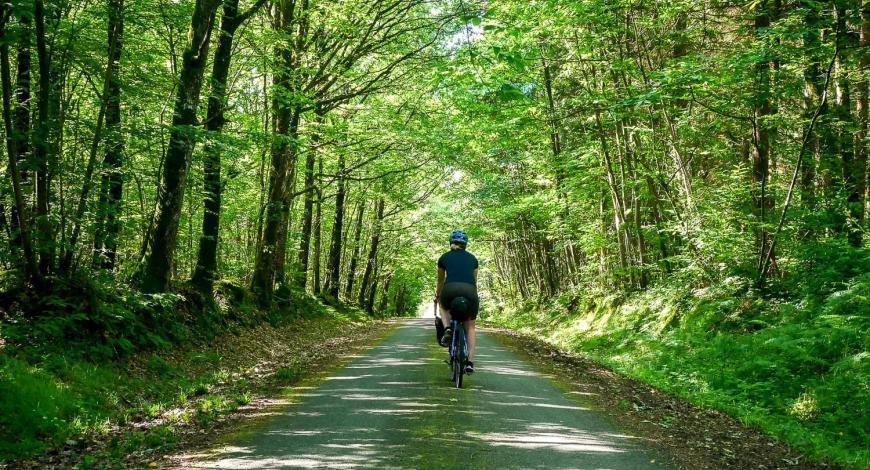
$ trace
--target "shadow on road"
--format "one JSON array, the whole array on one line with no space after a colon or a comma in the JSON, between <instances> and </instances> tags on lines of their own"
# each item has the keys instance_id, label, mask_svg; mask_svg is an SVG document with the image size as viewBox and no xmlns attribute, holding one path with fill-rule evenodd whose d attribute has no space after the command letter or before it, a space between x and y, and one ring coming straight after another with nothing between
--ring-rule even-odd
<instances>
[{"instance_id":1,"label":"shadow on road","mask_svg":"<svg viewBox=\"0 0 870 470\"><path fill-rule=\"evenodd\" d=\"M293 391L297 401L257 431L233 444L207 453L182 456L177 461L181 467L206 469L363 468L387 469L452 468L632 469L658 467L640 450L638 439L619 433L595 414L568 397L542 375L482 334L475 363L480 371L469 378L466 389L456 390L449 379L444 350L435 345L429 320L417 319L408 321L382 343L331 376L316 388L300 387Z\"/></svg>"}]
</instances>

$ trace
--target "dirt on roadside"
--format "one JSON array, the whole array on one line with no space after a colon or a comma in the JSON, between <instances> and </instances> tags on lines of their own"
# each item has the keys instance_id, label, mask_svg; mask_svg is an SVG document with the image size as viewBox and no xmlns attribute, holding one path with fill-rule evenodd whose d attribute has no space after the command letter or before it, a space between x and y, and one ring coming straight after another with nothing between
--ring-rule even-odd
<instances>
[{"instance_id":1,"label":"dirt on roadside","mask_svg":"<svg viewBox=\"0 0 870 470\"><path fill-rule=\"evenodd\" d=\"M702 408L660 391L648 385L618 374L604 366L586 358L562 351L553 345L537 338L506 329L486 328L487 332L553 377L569 393L611 418L618 426L635 435L644 436L651 446L671 457L671 466L680 469L753 469L762 470L783 469L796 470L823 469L830 470L843 468L831 463L810 461L801 453L757 429L748 428L733 418L718 410Z\"/></svg>"},{"instance_id":2,"label":"dirt on roadside","mask_svg":"<svg viewBox=\"0 0 870 470\"><path fill-rule=\"evenodd\" d=\"M243 422L268 413L270 409L284 405L281 396L286 388L316 377L348 360L348 356L376 342L396 325L393 321L341 322L333 320L301 319L278 327L262 324L235 334L225 334L200 349L220 356L222 367L233 371L227 380L211 385L207 391L209 395L248 393L251 401L231 411L218 413L206 419L191 419L180 423L172 418L183 413L197 415L197 396L176 405L155 417L133 416L127 424L113 426L108 433L83 436L68 441L65 445L32 458L0 464L0 469L14 470L84 468L161 468L167 455L204 448L236 429ZM124 449L124 442L146 435L157 428L172 427L171 440L154 445L143 445L131 450ZM194 375L196 364L186 362L197 347L164 352L161 358ZM129 361L128 368L146 373L145 357ZM281 370L293 371L293 376L281 375ZM239 390L239 383L244 383L244 390Z\"/></svg>"}]
</instances>

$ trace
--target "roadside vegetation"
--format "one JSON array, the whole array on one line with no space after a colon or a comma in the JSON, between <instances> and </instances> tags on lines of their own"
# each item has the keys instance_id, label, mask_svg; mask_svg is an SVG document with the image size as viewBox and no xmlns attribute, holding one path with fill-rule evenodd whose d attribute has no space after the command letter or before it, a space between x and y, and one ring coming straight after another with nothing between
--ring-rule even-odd
<instances>
[{"instance_id":1,"label":"roadside vegetation","mask_svg":"<svg viewBox=\"0 0 870 470\"><path fill-rule=\"evenodd\" d=\"M490 318L494 323L541 337L564 350L578 353L696 404L725 411L746 424L774 435L814 460L834 462L848 468L870 468L870 433L870 362L867 330L870 326L870 279L866 274L835 285L818 284L795 297L762 296L748 288L747 281L734 277L704 288L681 285L659 285L641 293L624 296L592 291L567 292L550 301L498 306Z\"/></svg>"},{"instance_id":2,"label":"roadside vegetation","mask_svg":"<svg viewBox=\"0 0 870 470\"><path fill-rule=\"evenodd\" d=\"M868 349L870 85L870 0L645 1L321 0L23 0L0 3L0 70L3 134L0 195L0 404L4 456L27 456L84 432L97 432L201 392L200 382L221 382L212 355L203 356L202 376L186 376L161 355L266 324L290 328L320 304L353 307L373 318L406 315L432 296L433 267L451 229L465 229L482 264L480 285L498 322L542 332L553 341L695 401L717 406L813 455L861 468L868 460ZM237 406L240 391L208 409ZM122 364L131 359L150 375L135 375Z\"/></svg>"},{"instance_id":3,"label":"roadside vegetation","mask_svg":"<svg viewBox=\"0 0 870 470\"><path fill-rule=\"evenodd\" d=\"M4 344L0 357L0 462L36 457L41 465L136 465L178 444L181 434L208 428L213 422L263 396L278 395L283 387L315 375L350 346L379 330L371 326L376 319L354 307L331 307L302 293L285 291L294 301L265 313L254 308L248 299L219 298L227 308L214 310L210 319L189 317L191 305L181 296L151 298L144 296L108 304L100 304L102 308L132 312L124 324L133 323L133 328L119 330L115 324L99 323L98 317L76 319L93 330L88 340L78 341L59 332L81 332L82 325L66 330L45 320L26 334L19 325L4 325ZM136 342L146 329L149 333L147 343ZM66 293L63 297L67 303L76 296ZM144 324L150 318L159 318L159 323ZM49 457L39 455L53 449ZM64 312L57 321L72 314ZM110 290L103 295L118 295Z\"/></svg>"}]
</instances>

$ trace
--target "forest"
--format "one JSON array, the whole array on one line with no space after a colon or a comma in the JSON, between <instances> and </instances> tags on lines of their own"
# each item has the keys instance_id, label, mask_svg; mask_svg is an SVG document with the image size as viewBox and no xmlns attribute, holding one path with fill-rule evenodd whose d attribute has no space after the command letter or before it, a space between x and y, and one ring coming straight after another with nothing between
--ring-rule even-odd
<instances>
[{"instance_id":1,"label":"forest","mask_svg":"<svg viewBox=\"0 0 870 470\"><path fill-rule=\"evenodd\" d=\"M326 309L367 322L414 315L434 297L435 261L455 228L466 230L481 264L482 315L486 322L540 337L692 402L716 408L795 447L812 459L852 468L870 468L870 284L868 152L870 148L870 1L864 0L135 0L13 0L0 3L0 63L3 127L0 191L0 463L41 454L81 434L94 433L161 398L103 397L117 379L101 372L141 357L160 372L159 354L258 326L308 321Z\"/></svg>"}]
</instances>

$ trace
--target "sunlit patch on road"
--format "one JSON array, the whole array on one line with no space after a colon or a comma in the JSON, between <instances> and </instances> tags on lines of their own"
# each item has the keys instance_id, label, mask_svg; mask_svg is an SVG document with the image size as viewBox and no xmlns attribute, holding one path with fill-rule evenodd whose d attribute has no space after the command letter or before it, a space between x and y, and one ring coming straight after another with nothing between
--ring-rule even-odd
<instances>
[{"instance_id":1,"label":"sunlit patch on road","mask_svg":"<svg viewBox=\"0 0 870 470\"><path fill-rule=\"evenodd\" d=\"M298 388L298 403L290 405L263 428L230 447L221 448L211 454L176 459L180 467L218 469L340 468L355 469L484 468L603 469L629 470L653 467L635 439L623 435L513 354L491 342L485 333L479 336L480 355L476 361L479 372L469 376L465 389L456 389L450 380L447 366L443 361L444 349L435 344L429 319L416 319L407 322L384 342L325 380L316 390Z\"/></svg>"}]
</instances>

